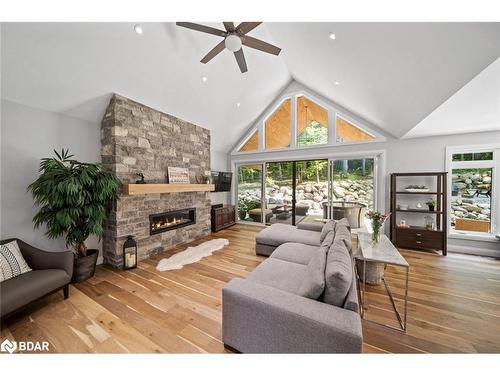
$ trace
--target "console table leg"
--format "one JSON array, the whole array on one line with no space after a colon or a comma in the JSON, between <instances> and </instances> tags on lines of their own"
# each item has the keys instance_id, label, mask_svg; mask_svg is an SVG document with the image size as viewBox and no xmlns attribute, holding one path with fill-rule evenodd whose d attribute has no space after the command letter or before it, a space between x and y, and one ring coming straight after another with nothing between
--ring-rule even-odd
<instances>
[{"instance_id":1,"label":"console table leg","mask_svg":"<svg viewBox=\"0 0 500 375\"><path fill-rule=\"evenodd\" d=\"M362 313L361 317L363 318L364 317L365 303L366 285L366 261L367 260L363 259L363 281L362 279L363 285L363 293L362 300L363 298L362 305Z\"/></svg>"},{"instance_id":2,"label":"console table leg","mask_svg":"<svg viewBox=\"0 0 500 375\"><path fill-rule=\"evenodd\" d=\"M405 292L405 297L404 316L404 325L403 329L405 333L407 329L407 313L408 297L408 293L409 275L409 267L407 267L406 269L406 273Z\"/></svg>"}]
</instances>

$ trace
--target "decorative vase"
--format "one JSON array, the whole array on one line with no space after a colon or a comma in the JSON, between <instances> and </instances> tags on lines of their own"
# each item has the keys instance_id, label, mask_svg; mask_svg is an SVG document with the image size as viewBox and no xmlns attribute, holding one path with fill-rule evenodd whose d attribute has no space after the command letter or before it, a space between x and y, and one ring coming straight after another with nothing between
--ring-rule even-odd
<instances>
[{"instance_id":1,"label":"decorative vase","mask_svg":"<svg viewBox=\"0 0 500 375\"><path fill-rule=\"evenodd\" d=\"M431 211L431 212L435 210L435 206L433 205L429 205L428 208L429 206L429 211Z\"/></svg>"},{"instance_id":2,"label":"decorative vase","mask_svg":"<svg viewBox=\"0 0 500 375\"><path fill-rule=\"evenodd\" d=\"M381 234L384 223L385 222L377 221L372 221L372 237L371 235L372 243L375 245L379 243L380 241Z\"/></svg>"}]
</instances>

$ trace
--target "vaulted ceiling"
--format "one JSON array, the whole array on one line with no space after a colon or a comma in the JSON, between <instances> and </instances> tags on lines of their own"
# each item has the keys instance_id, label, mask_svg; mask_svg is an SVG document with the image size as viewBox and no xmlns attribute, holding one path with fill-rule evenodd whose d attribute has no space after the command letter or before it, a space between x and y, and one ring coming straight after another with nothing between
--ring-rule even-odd
<instances>
[{"instance_id":1,"label":"vaulted ceiling","mask_svg":"<svg viewBox=\"0 0 500 375\"><path fill-rule=\"evenodd\" d=\"M293 78L397 137L403 136L500 56L500 24L478 23L264 23L249 34L275 44L283 49L279 57L244 48L249 72L241 74L231 53L224 51L207 65L198 62L218 41L219 37L177 27L172 23L143 23L144 35L135 34L131 23L4 23L1 30L2 98L37 108L99 122L112 92L116 92L140 102L210 129L214 149L227 152L252 123ZM215 27L222 28L222 23L211 23ZM335 40L328 38L332 31L336 36Z\"/></svg>"}]
</instances>

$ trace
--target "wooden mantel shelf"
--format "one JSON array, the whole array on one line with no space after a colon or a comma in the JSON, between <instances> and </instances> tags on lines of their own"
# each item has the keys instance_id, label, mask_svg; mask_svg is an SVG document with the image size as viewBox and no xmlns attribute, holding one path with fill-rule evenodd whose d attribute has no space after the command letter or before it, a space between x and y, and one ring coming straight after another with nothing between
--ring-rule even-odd
<instances>
[{"instance_id":1,"label":"wooden mantel shelf","mask_svg":"<svg viewBox=\"0 0 500 375\"><path fill-rule=\"evenodd\" d=\"M136 195L151 194L166 193L189 192L208 192L215 191L215 185L211 184L125 184L123 191L125 195Z\"/></svg>"}]
</instances>

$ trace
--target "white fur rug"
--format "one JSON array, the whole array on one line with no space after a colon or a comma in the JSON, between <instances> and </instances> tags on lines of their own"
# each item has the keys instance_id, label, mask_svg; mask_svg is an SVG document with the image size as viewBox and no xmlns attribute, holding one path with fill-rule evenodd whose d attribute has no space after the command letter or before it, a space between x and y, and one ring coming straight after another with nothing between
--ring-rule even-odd
<instances>
[{"instance_id":1,"label":"white fur rug","mask_svg":"<svg viewBox=\"0 0 500 375\"><path fill-rule=\"evenodd\" d=\"M213 239L193 247L189 247L183 251L175 254L168 258L160 260L156 268L159 271L164 271L177 269L181 269L184 265L194 263L210 255L215 251L220 250L230 242L226 239Z\"/></svg>"}]
</instances>

